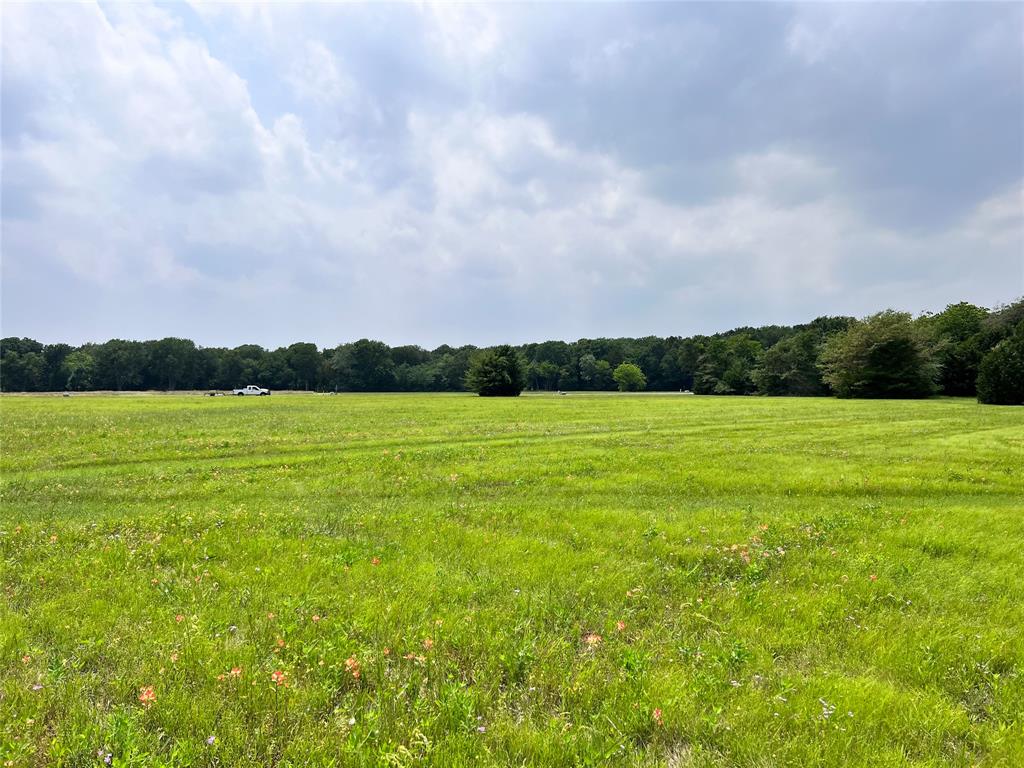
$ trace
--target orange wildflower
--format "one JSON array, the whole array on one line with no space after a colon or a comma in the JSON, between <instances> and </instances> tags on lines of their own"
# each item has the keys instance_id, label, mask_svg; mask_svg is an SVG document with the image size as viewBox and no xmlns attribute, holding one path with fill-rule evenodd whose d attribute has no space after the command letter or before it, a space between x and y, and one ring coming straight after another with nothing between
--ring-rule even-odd
<instances>
[{"instance_id":1,"label":"orange wildflower","mask_svg":"<svg viewBox=\"0 0 1024 768\"><path fill-rule=\"evenodd\" d=\"M361 676L361 671L360 664L354 656L350 656L345 662L345 668L357 681Z\"/></svg>"},{"instance_id":2,"label":"orange wildflower","mask_svg":"<svg viewBox=\"0 0 1024 768\"><path fill-rule=\"evenodd\" d=\"M604 640L600 634L591 632L584 635L583 642L588 649L593 649L600 645Z\"/></svg>"}]
</instances>

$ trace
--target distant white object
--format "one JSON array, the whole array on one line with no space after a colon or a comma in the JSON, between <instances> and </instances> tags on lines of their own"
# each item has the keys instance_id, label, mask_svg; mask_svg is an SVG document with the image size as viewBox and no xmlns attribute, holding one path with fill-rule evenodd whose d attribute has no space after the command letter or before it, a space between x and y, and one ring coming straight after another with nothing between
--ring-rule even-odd
<instances>
[{"instance_id":1,"label":"distant white object","mask_svg":"<svg viewBox=\"0 0 1024 768\"><path fill-rule=\"evenodd\" d=\"M233 390L233 394L239 396L267 396L271 394L270 390L259 387L255 385L247 385L246 387Z\"/></svg>"},{"instance_id":2,"label":"distant white object","mask_svg":"<svg viewBox=\"0 0 1024 768\"><path fill-rule=\"evenodd\" d=\"M693 395L694 393L692 391L688 390L681 390L681 394L686 395Z\"/></svg>"}]
</instances>

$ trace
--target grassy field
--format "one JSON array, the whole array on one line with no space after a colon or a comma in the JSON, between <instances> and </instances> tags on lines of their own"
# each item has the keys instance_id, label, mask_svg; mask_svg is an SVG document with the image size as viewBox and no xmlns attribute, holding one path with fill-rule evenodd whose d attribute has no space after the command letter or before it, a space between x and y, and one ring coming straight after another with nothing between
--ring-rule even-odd
<instances>
[{"instance_id":1,"label":"grassy field","mask_svg":"<svg viewBox=\"0 0 1024 768\"><path fill-rule=\"evenodd\" d=\"M894 402L659 396L530 396L508 401L441 395L279 396L252 399L185 396L3 397L0 520L0 765L673 766L1022 765L1024 743L1024 409L984 407L965 400Z\"/></svg>"}]
</instances>

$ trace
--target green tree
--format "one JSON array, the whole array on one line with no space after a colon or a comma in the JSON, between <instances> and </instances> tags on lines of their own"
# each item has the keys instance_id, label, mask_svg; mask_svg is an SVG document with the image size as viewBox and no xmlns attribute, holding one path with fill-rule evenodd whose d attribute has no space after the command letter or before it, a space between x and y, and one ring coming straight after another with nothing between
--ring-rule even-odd
<instances>
[{"instance_id":1,"label":"green tree","mask_svg":"<svg viewBox=\"0 0 1024 768\"><path fill-rule=\"evenodd\" d=\"M220 388L229 389L237 388L252 384L257 384L263 369L263 361L268 353L263 347L253 344L246 344L229 350L225 350L220 354L214 378Z\"/></svg>"},{"instance_id":2,"label":"green tree","mask_svg":"<svg viewBox=\"0 0 1024 768\"><path fill-rule=\"evenodd\" d=\"M258 385L272 389L286 389L292 386L295 379L295 375L289 364L290 353L288 349L282 347L269 352L261 360L260 369L256 379Z\"/></svg>"},{"instance_id":3,"label":"green tree","mask_svg":"<svg viewBox=\"0 0 1024 768\"><path fill-rule=\"evenodd\" d=\"M293 374L294 387L306 390L316 386L320 377L321 365L320 353L315 344L299 342L289 346L287 355L288 365Z\"/></svg>"},{"instance_id":4,"label":"green tree","mask_svg":"<svg viewBox=\"0 0 1024 768\"><path fill-rule=\"evenodd\" d=\"M46 380L46 360L43 354L43 345L31 339L10 337L0 341L0 387L4 391L37 391L45 387Z\"/></svg>"},{"instance_id":5,"label":"green tree","mask_svg":"<svg viewBox=\"0 0 1024 768\"><path fill-rule=\"evenodd\" d=\"M611 367L607 360L599 360L591 353L585 353L578 358L578 382L583 389L601 391L610 389L614 386L614 381Z\"/></svg>"},{"instance_id":6,"label":"green tree","mask_svg":"<svg viewBox=\"0 0 1024 768\"><path fill-rule=\"evenodd\" d=\"M437 365L428 362L419 364L402 363L396 367L395 374L396 388L400 391L428 392L437 391L443 388L443 382Z\"/></svg>"},{"instance_id":7,"label":"green tree","mask_svg":"<svg viewBox=\"0 0 1024 768\"><path fill-rule=\"evenodd\" d=\"M167 390L188 389L195 385L198 359L197 349L193 341L181 338L169 337L151 343L149 351L149 371L154 387Z\"/></svg>"},{"instance_id":8,"label":"green tree","mask_svg":"<svg viewBox=\"0 0 1024 768\"><path fill-rule=\"evenodd\" d=\"M520 354L510 345L501 345L490 349L483 350L473 357L466 375L466 383L468 388L482 396L518 396L526 385L526 363Z\"/></svg>"},{"instance_id":9,"label":"green tree","mask_svg":"<svg viewBox=\"0 0 1024 768\"><path fill-rule=\"evenodd\" d=\"M48 391L57 391L65 388L66 376L63 371L63 362L74 349L69 344L58 343L44 346L43 355L46 363L45 372L46 381L43 387Z\"/></svg>"},{"instance_id":10,"label":"green tree","mask_svg":"<svg viewBox=\"0 0 1024 768\"><path fill-rule=\"evenodd\" d=\"M733 336L713 338L709 340L698 360L698 367L694 379L694 391L703 394L730 394L745 395L755 392L753 372L758 363L763 350L762 344L745 333L741 333Z\"/></svg>"},{"instance_id":11,"label":"green tree","mask_svg":"<svg viewBox=\"0 0 1024 768\"><path fill-rule=\"evenodd\" d=\"M981 359L989 345L985 344L984 322L988 315L987 310L965 302L948 305L944 311L923 321L934 331L938 345L938 361L940 368L940 386L945 395L970 396L975 394L979 366Z\"/></svg>"},{"instance_id":12,"label":"green tree","mask_svg":"<svg viewBox=\"0 0 1024 768\"><path fill-rule=\"evenodd\" d=\"M642 369L637 365L630 363L622 363L616 367L612 375L613 379L617 385L619 390L623 392L632 391L641 391L646 387L647 381Z\"/></svg>"},{"instance_id":13,"label":"green tree","mask_svg":"<svg viewBox=\"0 0 1024 768\"><path fill-rule=\"evenodd\" d=\"M66 377L65 389L75 389L84 390L90 387L95 368L95 361L92 355L81 349L72 352L64 358L62 365L62 371Z\"/></svg>"},{"instance_id":14,"label":"green tree","mask_svg":"<svg viewBox=\"0 0 1024 768\"><path fill-rule=\"evenodd\" d=\"M754 383L760 393L770 395L787 395L810 396L827 394L827 387L817 366L820 338L817 332L806 330L782 339L764 352L758 366L753 370L752 377Z\"/></svg>"},{"instance_id":15,"label":"green tree","mask_svg":"<svg viewBox=\"0 0 1024 768\"><path fill-rule=\"evenodd\" d=\"M353 343L340 346L331 359L330 364L335 373L337 388L354 391L389 391L395 388L395 367L390 348L384 342L373 340L361 339Z\"/></svg>"},{"instance_id":16,"label":"green tree","mask_svg":"<svg viewBox=\"0 0 1024 768\"><path fill-rule=\"evenodd\" d=\"M393 362L396 366L405 365L414 366L431 362L431 353L421 347L414 345L406 345L391 348L391 354Z\"/></svg>"},{"instance_id":17,"label":"green tree","mask_svg":"<svg viewBox=\"0 0 1024 768\"><path fill-rule=\"evenodd\" d=\"M471 345L454 348L447 345L442 345L433 351L440 376L441 388L446 391L464 391L466 387L466 375L469 369L471 359L477 352L477 348Z\"/></svg>"},{"instance_id":18,"label":"green tree","mask_svg":"<svg viewBox=\"0 0 1024 768\"><path fill-rule=\"evenodd\" d=\"M824 379L838 396L844 398L923 398L935 393L938 368L929 331L913 322L909 314L888 310L854 323L845 331L830 338L823 348L819 361Z\"/></svg>"},{"instance_id":19,"label":"green tree","mask_svg":"<svg viewBox=\"0 0 1024 768\"><path fill-rule=\"evenodd\" d=\"M977 383L977 401L988 404L1015 405L1024 405L1024 321L1021 320L1012 336L1003 340L988 352L981 361Z\"/></svg>"},{"instance_id":20,"label":"green tree","mask_svg":"<svg viewBox=\"0 0 1024 768\"><path fill-rule=\"evenodd\" d=\"M694 386L694 378L701 352L702 338L673 339L660 363L661 371L661 379L666 389L692 390Z\"/></svg>"},{"instance_id":21,"label":"green tree","mask_svg":"<svg viewBox=\"0 0 1024 768\"><path fill-rule=\"evenodd\" d=\"M537 362L535 361L528 366L528 381L531 389L538 390L552 390L557 389L559 383L560 369L558 365L550 361Z\"/></svg>"},{"instance_id":22,"label":"green tree","mask_svg":"<svg viewBox=\"0 0 1024 768\"><path fill-rule=\"evenodd\" d=\"M145 347L141 342L114 339L96 347L93 352L96 364L95 382L102 388L121 391L135 389L142 385L148 360Z\"/></svg>"}]
</instances>

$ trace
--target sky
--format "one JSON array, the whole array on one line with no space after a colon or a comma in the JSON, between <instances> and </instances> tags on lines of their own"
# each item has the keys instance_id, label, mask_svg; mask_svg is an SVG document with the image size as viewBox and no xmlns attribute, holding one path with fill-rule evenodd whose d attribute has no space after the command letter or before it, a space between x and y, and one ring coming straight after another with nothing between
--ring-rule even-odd
<instances>
[{"instance_id":1,"label":"sky","mask_svg":"<svg viewBox=\"0 0 1024 768\"><path fill-rule=\"evenodd\" d=\"M324 4L20 4L2 4L2 299L1 334L72 343L184 336L207 346L313 341L324 347L364 337L431 347L604 336L687 335L841 314L860 316L889 307L918 313L963 300L993 307L1024 295L1024 4Z\"/></svg>"}]
</instances>

